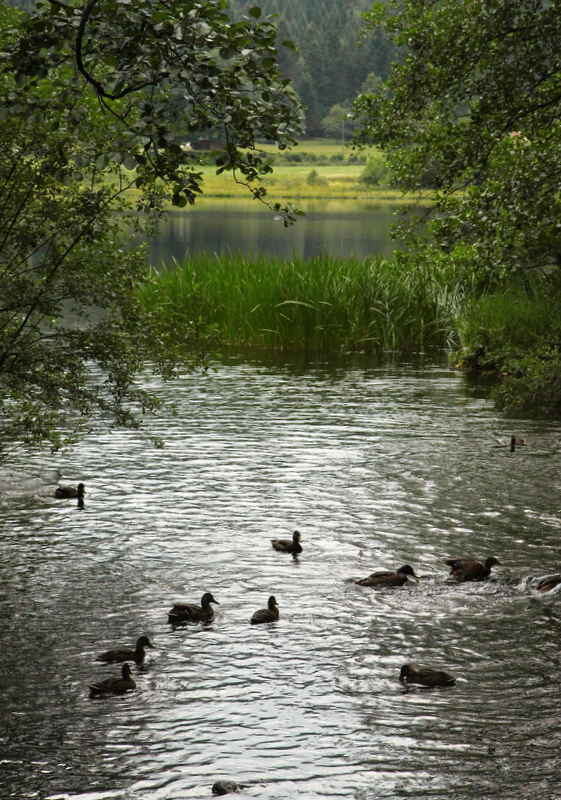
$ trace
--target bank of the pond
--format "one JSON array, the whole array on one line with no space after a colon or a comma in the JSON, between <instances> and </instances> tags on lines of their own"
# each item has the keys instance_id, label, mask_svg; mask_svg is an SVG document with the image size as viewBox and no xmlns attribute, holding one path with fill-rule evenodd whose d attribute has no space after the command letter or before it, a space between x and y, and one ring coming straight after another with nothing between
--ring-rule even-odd
<instances>
[{"instance_id":1,"label":"bank of the pond","mask_svg":"<svg viewBox=\"0 0 561 800\"><path fill-rule=\"evenodd\" d=\"M248 259L240 255L219 258L205 254L154 273L154 282L143 290L143 301L161 314L167 325L181 335L196 328L201 334L213 326L221 342L273 349L341 352L346 350L377 351L390 349L409 350L449 346L459 308L460 292L428 267L407 269L399 262L378 257L340 259L324 256L304 261L301 257L283 260L259 256Z\"/></svg>"}]
</instances>

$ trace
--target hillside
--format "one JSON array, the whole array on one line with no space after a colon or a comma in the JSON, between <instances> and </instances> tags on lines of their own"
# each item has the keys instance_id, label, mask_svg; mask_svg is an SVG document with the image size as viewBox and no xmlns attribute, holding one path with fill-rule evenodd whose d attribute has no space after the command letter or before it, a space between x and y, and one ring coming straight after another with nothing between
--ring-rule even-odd
<instances>
[{"instance_id":1,"label":"hillside","mask_svg":"<svg viewBox=\"0 0 561 800\"><path fill-rule=\"evenodd\" d=\"M349 104L361 89L362 84L371 72L386 79L395 51L393 45L385 40L379 31L372 32L358 47L363 12L372 9L372 0L355 0L345 3L334 0L245 0L229 0L234 18L256 5L260 6L264 14L277 16L276 22L282 34L293 41L300 51L298 55L282 47L279 56L283 69L306 106L306 129L308 137L322 135L320 123L334 104Z\"/></svg>"}]
</instances>

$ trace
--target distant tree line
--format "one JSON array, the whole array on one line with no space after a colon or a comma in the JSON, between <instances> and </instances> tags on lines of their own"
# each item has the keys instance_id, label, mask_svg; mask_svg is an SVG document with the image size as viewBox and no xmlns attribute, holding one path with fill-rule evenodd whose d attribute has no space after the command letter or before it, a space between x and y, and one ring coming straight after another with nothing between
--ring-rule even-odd
<instances>
[{"instance_id":1,"label":"distant tree line","mask_svg":"<svg viewBox=\"0 0 561 800\"><path fill-rule=\"evenodd\" d=\"M333 128L325 121L334 105L347 109L366 83L371 83L373 78L387 79L396 50L395 45L378 29L370 30L358 46L364 21L362 14L372 9L372 0L354 0L350 2L334 0L228 0L235 18L257 4L266 15L274 14L279 15L275 23L284 36L292 40L299 50L299 54L288 51L278 54L283 73L290 78L305 107L306 133L310 136L333 135Z\"/></svg>"}]
</instances>

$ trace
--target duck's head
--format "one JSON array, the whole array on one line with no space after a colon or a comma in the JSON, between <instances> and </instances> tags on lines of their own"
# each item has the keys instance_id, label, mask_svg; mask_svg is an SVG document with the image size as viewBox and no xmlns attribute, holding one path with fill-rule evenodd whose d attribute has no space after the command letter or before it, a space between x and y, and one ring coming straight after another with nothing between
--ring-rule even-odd
<instances>
[{"instance_id":1,"label":"duck's head","mask_svg":"<svg viewBox=\"0 0 561 800\"><path fill-rule=\"evenodd\" d=\"M485 562L485 566L490 569L492 567L496 565L501 565L502 563L498 558L494 557L488 557Z\"/></svg>"},{"instance_id":2,"label":"duck's head","mask_svg":"<svg viewBox=\"0 0 561 800\"><path fill-rule=\"evenodd\" d=\"M398 569L397 573L403 574L414 577L414 578L418 579L418 575L417 577L413 569L410 565L406 564Z\"/></svg>"},{"instance_id":3,"label":"duck's head","mask_svg":"<svg viewBox=\"0 0 561 800\"><path fill-rule=\"evenodd\" d=\"M409 664L406 664L402 666L399 681L404 682L406 678L407 678L415 672Z\"/></svg>"},{"instance_id":4,"label":"duck's head","mask_svg":"<svg viewBox=\"0 0 561 800\"><path fill-rule=\"evenodd\" d=\"M296 543L300 543L301 541L301 536L299 531L294 531L293 536L293 542Z\"/></svg>"},{"instance_id":5,"label":"duck's head","mask_svg":"<svg viewBox=\"0 0 561 800\"><path fill-rule=\"evenodd\" d=\"M85 493L85 487L83 483L79 483L77 489L78 497L83 497Z\"/></svg>"},{"instance_id":6,"label":"duck's head","mask_svg":"<svg viewBox=\"0 0 561 800\"><path fill-rule=\"evenodd\" d=\"M131 677L131 668L129 663L125 662L122 667L122 678L125 680L129 680Z\"/></svg>"},{"instance_id":7,"label":"duck's head","mask_svg":"<svg viewBox=\"0 0 561 800\"><path fill-rule=\"evenodd\" d=\"M201 605L204 609L204 607L208 607L211 603L218 604L220 603L218 601L214 599L213 595L209 592L206 592L202 597L201 601Z\"/></svg>"},{"instance_id":8,"label":"duck's head","mask_svg":"<svg viewBox=\"0 0 561 800\"><path fill-rule=\"evenodd\" d=\"M136 650L140 650L146 647L153 649L153 646L147 636L143 635L137 639L136 646Z\"/></svg>"},{"instance_id":9,"label":"duck's head","mask_svg":"<svg viewBox=\"0 0 561 800\"><path fill-rule=\"evenodd\" d=\"M268 609L272 611L273 611L278 607L275 596L270 596L268 600Z\"/></svg>"}]
</instances>

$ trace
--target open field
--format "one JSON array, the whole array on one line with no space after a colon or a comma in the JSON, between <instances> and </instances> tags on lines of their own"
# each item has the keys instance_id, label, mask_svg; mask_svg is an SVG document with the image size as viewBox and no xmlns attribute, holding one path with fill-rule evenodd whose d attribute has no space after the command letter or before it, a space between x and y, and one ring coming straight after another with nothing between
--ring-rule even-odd
<instances>
[{"instance_id":1,"label":"open field","mask_svg":"<svg viewBox=\"0 0 561 800\"><path fill-rule=\"evenodd\" d=\"M383 185L373 188L360 183L359 179L364 169L366 157L376 152L375 147L362 151L355 151L346 146L343 154L341 143L327 139L305 140L288 152L280 153L271 145L263 145L263 150L275 156L274 172L262 182L267 188L270 201L288 202L304 198L315 199L328 198L375 199L398 203L404 199L401 191ZM216 175L216 169L210 166L201 168L204 178L203 192L210 197L248 197L248 191L245 186L236 184L230 172Z\"/></svg>"}]
</instances>

